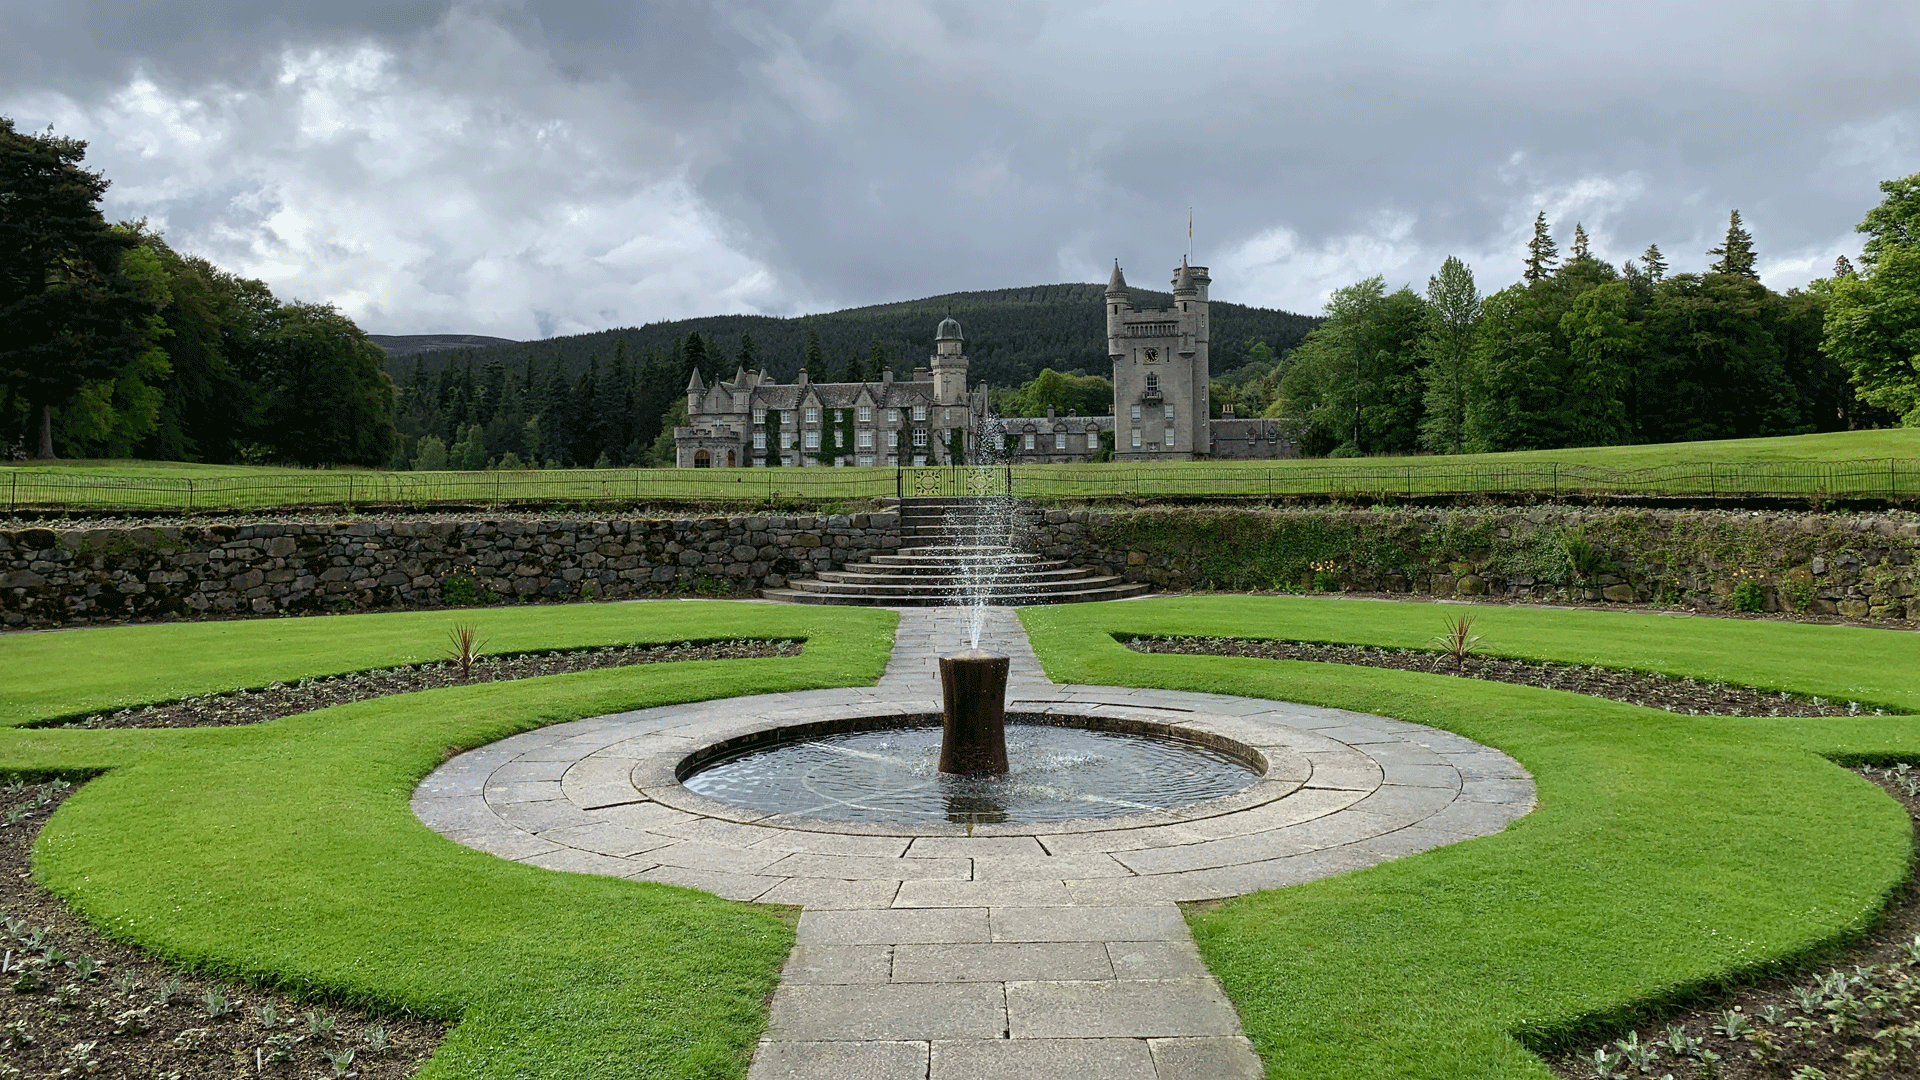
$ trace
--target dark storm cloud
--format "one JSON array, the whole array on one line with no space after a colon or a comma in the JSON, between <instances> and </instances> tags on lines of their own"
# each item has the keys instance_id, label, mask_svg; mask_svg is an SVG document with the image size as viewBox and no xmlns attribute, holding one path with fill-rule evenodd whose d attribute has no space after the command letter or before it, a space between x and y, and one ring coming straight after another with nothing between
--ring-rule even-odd
<instances>
[{"instance_id":1,"label":"dark storm cloud","mask_svg":"<svg viewBox=\"0 0 1920 1080\"><path fill-rule=\"evenodd\" d=\"M337 301L373 329L541 334L721 310L796 311L971 288L1100 277L1116 255L1140 284L1158 284L1185 249L1187 206L1196 208L1195 259L1212 263L1219 297L1313 309L1329 289L1375 273L1419 286L1447 253L1466 257L1487 287L1512 279L1535 210L1548 211L1564 244L1579 219L1602 255L1619 261L1658 241L1680 269L1698 268L1736 206L1754 230L1770 283L1799 284L1857 245L1849 233L1886 177L1920 171L1920 79L1907 53L1920 35L1920 7L1903 3L1620 5L917 4L891 0L837 5L632 3L121 3L0 5L0 111L94 140L92 160L115 179L114 212L153 217L177 242L301 296Z\"/></svg>"}]
</instances>

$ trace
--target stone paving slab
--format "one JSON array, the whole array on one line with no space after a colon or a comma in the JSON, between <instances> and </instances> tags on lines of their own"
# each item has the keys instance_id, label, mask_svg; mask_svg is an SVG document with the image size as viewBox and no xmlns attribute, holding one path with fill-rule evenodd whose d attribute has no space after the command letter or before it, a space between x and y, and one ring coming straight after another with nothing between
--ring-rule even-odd
<instances>
[{"instance_id":1,"label":"stone paving slab","mask_svg":"<svg viewBox=\"0 0 1920 1080\"><path fill-rule=\"evenodd\" d=\"M878 685L721 700L620 713L522 734L453 758L419 784L413 806L421 821L459 843L530 865L701 889L731 899L801 906L795 942L748 1080L906 1080L910 1078L1241 1080L1262 1075L1231 1006L1200 960L1176 901L1211 899L1300 883L1498 831L1533 808L1533 780L1510 757L1451 733L1345 710L1211 694L1049 683L1011 610L987 609L982 643L1010 656L1009 709L1140 722L1236 742L1269 765L1266 777L1235 795L1175 810L1040 826L825 822L734 807L688 792L676 778L680 760L711 743L782 726L843 718L938 713L937 656L964 647L973 615L959 608L903 610L893 658Z\"/></svg>"}]
</instances>

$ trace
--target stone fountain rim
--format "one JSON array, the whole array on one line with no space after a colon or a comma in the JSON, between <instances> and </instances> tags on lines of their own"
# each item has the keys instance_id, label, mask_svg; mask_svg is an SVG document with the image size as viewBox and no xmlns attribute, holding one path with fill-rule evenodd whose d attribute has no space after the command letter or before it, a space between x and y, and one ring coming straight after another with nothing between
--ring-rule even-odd
<instances>
[{"instance_id":1,"label":"stone fountain rim","mask_svg":"<svg viewBox=\"0 0 1920 1080\"><path fill-rule=\"evenodd\" d=\"M760 811L697 794L684 786L683 780L713 763L746 752L833 734L893 728L939 727L942 714L892 706L850 708L838 715L796 723L769 721L744 723L693 749L664 746L635 763L629 777L639 794L662 805L707 818L801 832L910 837L955 835L966 827L950 822L884 822L848 821ZM1008 723L1032 723L1186 742L1226 753L1256 771L1255 781L1239 791L1181 807L1126 815L1051 822L978 824L969 833L980 836L1040 836L1115 831L1201 820L1242 812L1290 796L1306 785L1313 766L1302 754L1280 745L1255 746L1225 733L1231 717L1220 717L1217 727L1205 714L1189 714L1174 722L1064 707L1008 710Z\"/></svg>"}]
</instances>

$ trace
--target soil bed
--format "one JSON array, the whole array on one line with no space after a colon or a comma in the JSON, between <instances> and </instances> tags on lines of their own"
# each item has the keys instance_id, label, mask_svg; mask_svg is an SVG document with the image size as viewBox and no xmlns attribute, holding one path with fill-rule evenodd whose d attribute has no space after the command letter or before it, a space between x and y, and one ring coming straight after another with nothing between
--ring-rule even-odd
<instances>
[{"instance_id":1,"label":"soil bed","mask_svg":"<svg viewBox=\"0 0 1920 1080\"><path fill-rule=\"evenodd\" d=\"M578 650L476 657L468 677L453 660L359 672L182 699L171 702L54 720L30 726L98 729L225 726L249 724L370 698L482 682L502 681L648 663L800 656L804 643L796 640L736 640L618 646Z\"/></svg>"},{"instance_id":2,"label":"soil bed","mask_svg":"<svg viewBox=\"0 0 1920 1080\"><path fill-rule=\"evenodd\" d=\"M236 1076L397 1078L411 1075L444 1038L445 1025L411 1016L377 1016L202 977L186 969L152 960L138 949L107 940L31 879L28 860L34 837L54 809L76 788L58 780L36 784L12 783L0 791L0 941L5 969L0 975L0 1078L102 1077L117 1080L232 1078Z\"/></svg>"},{"instance_id":3,"label":"soil bed","mask_svg":"<svg viewBox=\"0 0 1920 1080\"><path fill-rule=\"evenodd\" d=\"M1824 717L1868 714L1884 715L1886 711L1857 703L1804 697L1743 686L1596 667L1470 655L1457 669L1451 656L1436 651L1274 640L1198 637L1145 637L1126 640L1127 647L1140 652L1311 661L1437 673L1579 693L1689 715Z\"/></svg>"},{"instance_id":4,"label":"soil bed","mask_svg":"<svg viewBox=\"0 0 1920 1080\"><path fill-rule=\"evenodd\" d=\"M1849 949L1841 962L1740 989L1714 1002L1671 1015L1661 1022L1551 1061L1555 1073L1568 1080L1637 1080L1642 1077L1682 1080L1844 1080L1920 1076L1920 882L1910 879L1889 904L1879 926ZM1920 819L1920 772L1903 765L1892 768L1867 767L1860 770Z\"/></svg>"}]
</instances>

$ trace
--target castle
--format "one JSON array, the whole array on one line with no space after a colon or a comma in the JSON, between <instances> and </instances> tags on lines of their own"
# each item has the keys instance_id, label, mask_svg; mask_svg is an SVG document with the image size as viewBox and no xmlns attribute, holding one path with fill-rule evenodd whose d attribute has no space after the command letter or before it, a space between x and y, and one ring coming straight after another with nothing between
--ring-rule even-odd
<instances>
[{"instance_id":1,"label":"castle","mask_svg":"<svg viewBox=\"0 0 1920 1080\"><path fill-rule=\"evenodd\" d=\"M793 384L778 384L764 372L738 370L732 380L707 386L694 371L687 387L689 424L674 429L679 467L907 466L1091 461L1107 452L1117 461L1189 461L1199 458L1278 458L1298 455L1278 420L1209 418L1208 270L1183 261L1173 277L1173 308L1135 311L1120 266L1115 264L1105 295L1108 351L1112 363L1116 411L1109 416L992 417L987 386L968 387L963 332L951 316L939 322L930 367L915 369L910 380L897 380L887 371L877 383L812 383L803 369Z\"/></svg>"}]
</instances>

